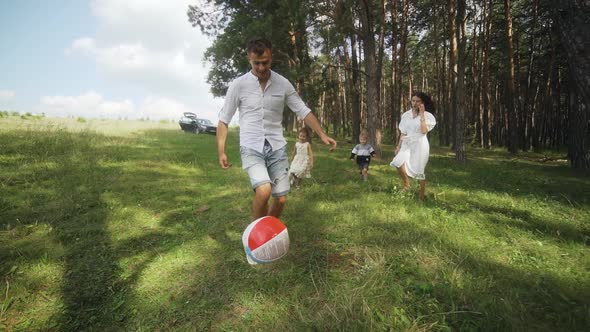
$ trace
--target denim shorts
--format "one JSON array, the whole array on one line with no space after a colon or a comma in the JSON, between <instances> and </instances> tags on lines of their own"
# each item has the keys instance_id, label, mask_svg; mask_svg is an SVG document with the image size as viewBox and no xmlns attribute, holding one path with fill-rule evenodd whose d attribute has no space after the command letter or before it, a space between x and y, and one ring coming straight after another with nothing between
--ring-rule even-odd
<instances>
[{"instance_id":1,"label":"denim shorts","mask_svg":"<svg viewBox=\"0 0 590 332\"><path fill-rule=\"evenodd\" d=\"M259 186L267 183L271 184L273 197L286 196L290 190L290 186L288 174L289 170L289 165L286 145L274 152L267 142L262 153L240 145L242 168L247 171L250 179L251 185L254 191Z\"/></svg>"}]
</instances>

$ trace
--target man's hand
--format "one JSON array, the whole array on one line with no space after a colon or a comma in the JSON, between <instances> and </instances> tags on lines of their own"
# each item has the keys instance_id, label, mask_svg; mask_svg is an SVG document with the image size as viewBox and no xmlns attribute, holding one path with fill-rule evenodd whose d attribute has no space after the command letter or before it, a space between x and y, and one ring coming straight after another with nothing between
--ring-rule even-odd
<instances>
[{"instance_id":1,"label":"man's hand","mask_svg":"<svg viewBox=\"0 0 590 332\"><path fill-rule=\"evenodd\" d=\"M335 150L337 145L336 141L325 134L322 129L319 122L313 113L310 112L304 119L305 124L311 128L315 133L319 135L322 142L327 145L331 145L331 147L329 151L331 152Z\"/></svg>"},{"instance_id":2,"label":"man's hand","mask_svg":"<svg viewBox=\"0 0 590 332\"><path fill-rule=\"evenodd\" d=\"M219 162L220 166L224 169L227 169L232 166L231 162L230 164L225 153L221 153L220 155L219 153Z\"/></svg>"},{"instance_id":3,"label":"man's hand","mask_svg":"<svg viewBox=\"0 0 590 332\"><path fill-rule=\"evenodd\" d=\"M329 145L331 145L331 148L328 150L331 152L335 150L337 145L337 143L335 140L328 136L324 134L320 138L324 144Z\"/></svg>"}]
</instances>

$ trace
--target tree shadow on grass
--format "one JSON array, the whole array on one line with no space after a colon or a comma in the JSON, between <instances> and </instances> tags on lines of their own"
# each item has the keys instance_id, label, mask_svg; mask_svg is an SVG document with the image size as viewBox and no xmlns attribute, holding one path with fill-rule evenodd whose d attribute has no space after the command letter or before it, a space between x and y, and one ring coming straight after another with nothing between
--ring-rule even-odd
<instances>
[{"instance_id":1,"label":"tree shadow on grass","mask_svg":"<svg viewBox=\"0 0 590 332\"><path fill-rule=\"evenodd\" d=\"M117 189L123 198L118 202L126 206L133 206L150 196L135 191L154 183L137 181L144 179L175 177L174 168L161 172L157 170L128 170L123 166L112 166L118 162L153 160L158 154L158 146L135 146L136 139L114 139L89 133L74 134L63 131L47 132L3 133L1 140L7 142L18 141L11 136L23 137L33 135L30 140L21 140L15 146L4 150L7 156L25 154L28 159L25 165L51 165L40 174L37 168L29 167L18 174L18 178L8 178L7 186L27 183L26 192L19 193L29 203L21 206L9 201L2 201L3 212L8 217L3 222L18 221L14 231L21 232L42 223L52 227L48 235L63 248L63 254L48 252L21 236L17 242L2 242L2 265L0 270L5 273L12 267L24 263L29 264L50 258L63 268L61 279L61 301L63 305L48 322L35 322L33 317L25 317L36 328L56 328L66 330L123 328L131 316L127 306L135 284L144 269L163 252L172 250L194 236L187 236L183 230L170 230L160 233L147 233L115 245L112 240L113 234L108 230L112 204L103 200L105 192L111 194ZM174 217L174 203L162 202L152 209L154 214L161 213ZM134 265L130 274L121 263L121 259L135 255L142 255L144 260ZM168 158L176 163L191 162L188 156L173 155L174 151L169 151ZM146 135L145 140L155 142L162 137L157 132ZM118 186L121 179L130 179L131 187ZM206 176L189 179L185 176L187 181L205 182ZM160 185L171 193L177 188L168 188ZM32 290L32 296L37 296L36 291Z\"/></svg>"},{"instance_id":2,"label":"tree shadow on grass","mask_svg":"<svg viewBox=\"0 0 590 332\"><path fill-rule=\"evenodd\" d=\"M474 209L479 210L487 214L500 215L504 217L500 222L512 227L539 234L548 239L562 241L569 241L576 242L586 245L590 242L590 229L580 228L562 219L552 220L546 217L538 216L534 216L530 211L522 209L500 207L487 204L474 200L468 199L467 204L471 207L468 209Z\"/></svg>"},{"instance_id":3,"label":"tree shadow on grass","mask_svg":"<svg viewBox=\"0 0 590 332\"><path fill-rule=\"evenodd\" d=\"M368 243L380 243L382 249L392 253L399 252L400 256L391 260L395 264L389 277L392 282L403 285L409 279L412 283L406 286L409 303L419 303L434 298L433 312L415 312L415 320L426 322L436 318L446 322L452 329L487 330L491 331L504 330L525 330L552 331L564 329L573 330L584 330L590 321L587 314L588 304L585 300L590 294L590 285L587 280L581 284L577 281L561 278L556 275L534 268L518 267L490 260L483 253L447 240L440 234L423 227L416 227L407 222L395 223L385 220L378 222L378 226L392 235L391 242L384 244L380 237L368 236L362 241ZM440 265L417 261L415 254L436 256ZM412 238L408 241L407 234L412 234Z\"/></svg>"},{"instance_id":4,"label":"tree shadow on grass","mask_svg":"<svg viewBox=\"0 0 590 332\"><path fill-rule=\"evenodd\" d=\"M590 203L590 173L580 170L574 170L564 166L552 166L534 163L520 159L507 160L500 156L496 159L480 157L471 159L464 163L457 163L451 157L435 154L430 157L427 173L429 183L436 185L443 185L451 188L456 187L466 191L484 191L494 193L504 193L516 197L532 196L542 200L548 198L559 203L569 205L573 203L581 207L587 207Z\"/></svg>"},{"instance_id":5,"label":"tree shadow on grass","mask_svg":"<svg viewBox=\"0 0 590 332\"><path fill-rule=\"evenodd\" d=\"M227 329L267 328L270 320L276 329L296 330L361 329L369 324L374 317L373 311L365 311L364 295L361 280L364 273L362 255L356 255L347 248L362 246L388 249L395 252L424 243L443 243L442 252L459 267L479 278L491 274L501 287L492 289L511 300L507 305L516 305L518 314L527 315L528 301L536 301L549 308L547 317L533 305L531 315L542 324L554 326L549 320L566 321L568 317L564 310L573 308L559 299L555 305L551 301L560 291L577 301L559 281L551 276L521 280L522 272L484 259L427 231L416 232L411 226L379 219L378 215L368 218L381 232L360 232L360 240L339 233L330 217L329 204L349 198L347 193L330 192L329 188L305 188L299 193L291 193L283 220L289 228L292 244L289 254L277 263L266 266L251 267L246 264L240 236L248 221L251 192L241 188L247 186L246 176L224 173L218 169L215 156L206 155L207 150L195 143L214 144L212 137L200 138L185 134L179 143L171 132L152 131L138 138L142 146L124 144L111 146L82 145L81 149L89 149L95 157L82 163L74 157L75 151L61 162L54 174L46 173L48 179L60 179L49 184L70 208L61 212L59 220L43 219L40 211L19 214L26 223L49 222L55 229L55 238L65 249L65 265L62 288L64 307L61 315L56 318L56 328L67 330L82 329ZM158 258L185 246L213 242L204 248L188 247L204 257L192 266L171 268L175 285L162 285L161 302L137 301L138 307L130 307L141 277ZM499 317L511 318L510 310L501 306L493 295L472 286L464 290L457 285L434 286L432 292L449 312L457 302L467 309L492 312L482 319L476 318L473 323L481 329L518 326L518 322L503 324L493 320ZM159 227L153 230L142 230L139 235L115 241L108 220L113 202L104 200L106 190L117 205L128 207L141 205L140 209L158 217ZM442 313L443 317L459 328L465 326L460 317ZM536 293L540 285L556 289L549 297ZM358 290L349 290L350 282L341 275L358 278ZM275 318L264 317L266 304L271 312L287 313ZM579 316L579 310L574 308L571 326L583 321ZM187 165L198 168L199 172L176 173ZM341 182L342 176L330 169L329 180ZM394 301L377 300L376 307L398 304ZM194 209L208 204L209 209L195 216ZM431 272L425 271L417 277L427 283ZM236 147L229 151L234 161L239 160ZM140 166L128 170L125 161ZM135 261L126 266L121 262L135 257ZM396 275L388 275L393 282L401 282ZM224 178L218 183L210 184L210 179ZM510 288L517 284L518 291L501 290ZM271 305L282 306L286 308L275 311ZM179 184L194 181L193 187ZM468 253L459 260L456 253ZM43 210L56 216L54 209ZM128 230L138 230L130 223ZM385 241L390 233L393 239Z\"/></svg>"},{"instance_id":6,"label":"tree shadow on grass","mask_svg":"<svg viewBox=\"0 0 590 332\"><path fill-rule=\"evenodd\" d=\"M26 184L25 189L17 195L25 201L23 206L12 205L7 214L8 219L17 221L15 230L46 223L52 228L47 234L63 249L63 254L46 252L42 245L26 243L26 237L19 238L18 242L5 245L8 252L19 252L20 256L9 256L2 260L3 269L23 263L29 264L50 257L63 265L63 274L61 279L62 311L44 325L35 328L56 328L70 330L76 330L97 324L105 319L118 320L117 314L113 308L121 308L120 298L112 295L120 293L118 281L119 268L112 252L110 236L106 229L107 207L100 198L101 194L105 189L102 175L97 165L98 157L92 153L94 136L83 133L78 135L59 131L54 132L29 132L16 134L28 136L29 140L18 140L22 145L11 153L27 152L23 169L28 168L34 169L28 176L20 179ZM51 165L41 173L33 167L38 163ZM33 325L34 317L25 317ZM7 137L0 137L1 141Z\"/></svg>"}]
</instances>

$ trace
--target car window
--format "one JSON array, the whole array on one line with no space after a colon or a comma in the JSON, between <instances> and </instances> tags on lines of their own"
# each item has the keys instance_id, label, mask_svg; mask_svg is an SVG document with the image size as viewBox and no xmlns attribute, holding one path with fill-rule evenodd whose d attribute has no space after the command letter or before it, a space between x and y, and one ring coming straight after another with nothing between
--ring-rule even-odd
<instances>
[{"instance_id":1,"label":"car window","mask_svg":"<svg viewBox=\"0 0 590 332\"><path fill-rule=\"evenodd\" d=\"M206 119L198 119L198 121L200 124L207 125L212 125L212 122L210 120Z\"/></svg>"}]
</instances>

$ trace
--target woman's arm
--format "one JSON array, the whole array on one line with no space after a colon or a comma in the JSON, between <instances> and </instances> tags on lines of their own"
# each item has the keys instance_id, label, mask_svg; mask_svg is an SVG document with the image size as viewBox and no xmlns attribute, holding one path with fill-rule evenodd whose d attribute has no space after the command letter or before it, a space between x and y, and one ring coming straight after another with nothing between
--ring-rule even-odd
<instances>
[{"instance_id":1,"label":"woman's arm","mask_svg":"<svg viewBox=\"0 0 590 332\"><path fill-rule=\"evenodd\" d=\"M425 115L425 108L424 104L420 104L419 107L420 124L420 128L423 135L424 134L428 133L428 128L426 124Z\"/></svg>"},{"instance_id":2,"label":"woman's arm","mask_svg":"<svg viewBox=\"0 0 590 332\"><path fill-rule=\"evenodd\" d=\"M395 151L395 154L399 153L403 139L403 137L406 135L402 133L401 132L398 128L398 136L399 136Z\"/></svg>"}]
</instances>

